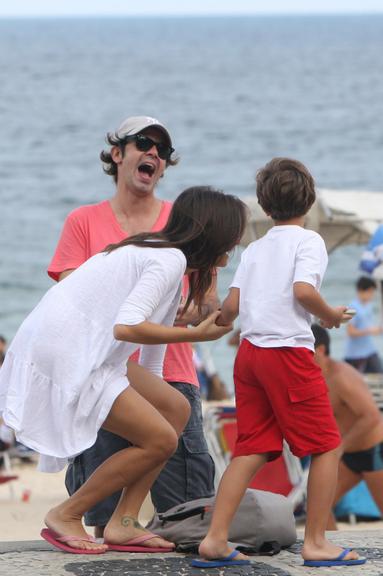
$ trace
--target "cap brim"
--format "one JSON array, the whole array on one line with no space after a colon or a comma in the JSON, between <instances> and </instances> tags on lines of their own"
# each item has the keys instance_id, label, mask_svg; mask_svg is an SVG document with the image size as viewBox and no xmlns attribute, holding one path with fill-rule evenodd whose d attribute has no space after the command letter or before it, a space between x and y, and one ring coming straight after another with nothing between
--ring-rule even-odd
<instances>
[{"instance_id":1,"label":"cap brim","mask_svg":"<svg viewBox=\"0 0 383 576\"><path fill-rule=\"evenodd\" d=\"M166 138L169 145L172 146L172 143L170 135L166 129L162 125L156 124L152 124L152 125L144 127L144 128L135 132L135 134L139 133L144 132L150 129L155 129L161 132Z\"/></svg>"},{"instance_id":2,"label":"cap brim","mask_svg":"<svg viewBox=\"0 0 383 576\"><path fill-rule=\"evenodd\" d=\"M123 138L127 136L131 136L145 131L151 128L159 130L166 138L171 147L172 145L172 140L169 133L163 124L159 122L157 122L155 118L138 116L139 117L130 117L123 122L117 130L116 134L119 138Z\"/></svg>"}]
</instances>

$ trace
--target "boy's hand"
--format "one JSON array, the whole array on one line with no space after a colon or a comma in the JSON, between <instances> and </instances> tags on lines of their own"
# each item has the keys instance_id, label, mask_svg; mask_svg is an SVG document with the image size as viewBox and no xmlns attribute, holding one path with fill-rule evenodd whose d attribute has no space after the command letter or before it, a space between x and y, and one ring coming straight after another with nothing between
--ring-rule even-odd
<instances>
[{"instance_id":1,"label":"boy's hand","mask_svg":"<svg viewBox=\"0 0 383 576\"><path fill-rule=\"evenodd\" d=\"M347 307L345 306L339 306L331 309L331 313L326 316L326 318L320 318L320 325L325 328L330 329L335 327L339 328L340 324L351 320L352 316L345 314Z\"/></svg>"},{"instance_id":2,"label":"boy's hand","mask_svg":"<svg viewBox=\"0 0 383 576\"><path fill-rule=\"evenodd\" d=\"M226 321L225 321L224 317L221 312L221 310L219 310L219 314L216 319L216 322L217 326L226 326L231 325L232 327L232 323L231 322L229 323Z\"/></svg>"}]
</instances>

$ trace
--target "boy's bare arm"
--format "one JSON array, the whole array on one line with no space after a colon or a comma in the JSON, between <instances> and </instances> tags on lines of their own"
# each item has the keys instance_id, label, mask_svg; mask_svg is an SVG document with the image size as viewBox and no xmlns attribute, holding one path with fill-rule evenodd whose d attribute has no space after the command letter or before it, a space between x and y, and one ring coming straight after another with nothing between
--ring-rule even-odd
<instances>
[{"instance_id":1,"label":"boy's bare arm","mask_svg":"<svg viewBox=\"0 0 383 576\"><path fill-rule=\"evenodd\" d=\"M333 307L329 306L319 293L311 284L304 282L295 282L293 288L294 296L302 307L310 313L319 318L325 328L329 328L338 327L344 318L344 313L347 308L346 306Z\"/></svg>"},{"instance_id":2,"label":"boy's bare arm","mask_svg":"<svg viewBox=\"0 0 383 576\"><path fill-rule=\"evenodd\" d=\"M374 429L381 421L382 417L378 408L370 392L361 375L354 369L346 364L338 365L337 374L332 380L339 398L352 414L354 419L354 423L349 430L342 438L342 442L344 451L348 451L358 444L360 439L364 437Z\"/></svg>"},{"instance_id":3,"label":"boy's bare arm","mask_svg":"<svg viewBox=\"0 0 383 576\"><path fill-rule=\"evenodd\" d=\"M237 317L239 313L239 302L240 292L239 288L231 288L228 295L224 301L221 308L221 312L216 321L217 325L222 325L222 326L231 324Z\"/></svg>"}]
</instances>

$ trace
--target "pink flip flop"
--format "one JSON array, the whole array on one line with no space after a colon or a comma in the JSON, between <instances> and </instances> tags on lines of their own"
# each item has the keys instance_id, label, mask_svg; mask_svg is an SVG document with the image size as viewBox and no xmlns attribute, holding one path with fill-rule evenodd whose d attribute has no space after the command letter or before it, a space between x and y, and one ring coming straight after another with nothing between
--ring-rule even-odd
<instances>
[{"instance_id":1,"label":"pink flip flop","mask_svg":"<svg viewBox=\"0 0 383 576\"><path fill-rule=\"evenodd\" d=\"M74 541L83 541L96 542L95 538L89 535L87 537L69 536L61 536L50 529L46 528L47 529L42 529L40 534L44 539L57 548L69 553L76 554L103 554L107 550L101 550L83 549L75 548L66 544L67 542Z\"/></svg>"},{"instance_id":2,"label":"pink flip flop","mask_svg":"<svg viewBox=\"0 0 383 576\"><path fill-rule=\"evenodd\" d=\"M174 552L175 547L168 548L162 547L152 547L141 545L139 545L149 540L160 536L152 533L146 533L146 534L131 539L127 541L123 544L113 544L105 541L105 545L106 543L109 551L130 552L160 553Z\"/></svg>"}]
</instances>

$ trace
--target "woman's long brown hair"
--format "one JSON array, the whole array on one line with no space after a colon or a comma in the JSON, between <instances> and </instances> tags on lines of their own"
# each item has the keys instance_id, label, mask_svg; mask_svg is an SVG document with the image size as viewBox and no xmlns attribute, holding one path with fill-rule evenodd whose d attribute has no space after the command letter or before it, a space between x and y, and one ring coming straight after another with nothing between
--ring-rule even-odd
<instances>
[{"instance_id":1,"label":"woman's long brown hair","mask_svg":"<svg viewBox=\"0 0 383 576\"><path fill-rule=\"evenodd\" d=\"M247 219L247 207L238 197L224 193L208 186L196 186L187 189L178 196L173 205L166 226L159 232L150 232L137 234L105 248L107 253L124 246L130 245L159 248L179 248L185 256L188 268L196 270L189 275L189 292L184 311L193 300L200 308L204 296L212 284L214 269L220 257L229 252L238 244L244 232Z\"/></svg>"}]
</instances>

